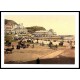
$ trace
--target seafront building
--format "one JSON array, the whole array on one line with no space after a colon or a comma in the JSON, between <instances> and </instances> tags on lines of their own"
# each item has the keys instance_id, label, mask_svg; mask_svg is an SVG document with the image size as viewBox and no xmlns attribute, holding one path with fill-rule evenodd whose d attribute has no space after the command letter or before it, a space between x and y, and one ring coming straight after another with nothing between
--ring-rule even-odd
<instances>
[{"instance_id":1,"label":"seafront building","mask_svg":"<svg viewBox=\"0 0 80 80\"><path fill-rule=\"evenodd\" d=\"M26 28L24 28L23 24L19 24L17 25L5 25L5 33L10 34L20 35L21 34L27 34L28 32Z\"/></svg>"},{"instance_id":2,"label":"seafront building","mask_svg":"<svg viewBox=\"0 0 80 80\"><path fill-rule=\"evenodd\" d=\"M38 31L35 31L37 32L33 33L35 39L39 39L50 40L57 40L61 38L61 37L56 34L56 32L51 32L50 30L46 31L48 30L42 30Z\"/></svg>"}]
</instances>

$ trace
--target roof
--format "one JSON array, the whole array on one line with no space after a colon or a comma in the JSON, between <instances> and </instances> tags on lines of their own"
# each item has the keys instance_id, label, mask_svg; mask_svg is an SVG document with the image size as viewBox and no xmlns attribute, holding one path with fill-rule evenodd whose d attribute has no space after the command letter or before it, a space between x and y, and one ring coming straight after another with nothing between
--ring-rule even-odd
<instances>
[{"instance_id":1,"label":"roof","mask_svg":"<svg viewBox=\"0 0 80 80\"><path fill-rule=\"evenodd\" d=\"M41 30L39 31L34 31L37 32L49 32L45 30Z\"/></svg>"}]
</instances>

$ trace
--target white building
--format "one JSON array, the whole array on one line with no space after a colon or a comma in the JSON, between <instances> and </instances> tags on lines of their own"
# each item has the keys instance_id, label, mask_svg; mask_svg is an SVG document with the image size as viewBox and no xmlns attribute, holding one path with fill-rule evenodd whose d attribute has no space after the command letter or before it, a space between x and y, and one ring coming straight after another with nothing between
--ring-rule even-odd
<instances>
[{"instance_id":1,"label":"white building","mask_svg":"<svg viewBox=\"0 0 80 80\"><path fill-rule=\"evenodd\" d=\"M53 35L53 33L49 31L43 30L39 30L41 31L37 31L34 33L32 34L36 37L52 37Z\"/></svg>"},{"instance_id":2,"label":"white building","mask_svg":"<svg viewBox=\"0 0 80 80\"><path fill-rule=\"evenodd\" d=\"M75 41L75 36L66 36L65 38L64 36L64 41Z\"/></svg>"},{"instance_id":3,"label":"white building","mask_svg":"<svg viewBox=\"0 0 80 80\"><path fill-rule=\"evenodd\" d=\"M59 36L54 33L56 32L52 32L49 30L50 31L43 30L39 30L41 31L37 31L34 33L33 34L36 39L38 38L38 39L51 40L57 40L61 38L60 36L59 38Z\"/></svg>"},{"instance_id":4,"label":"white building","mask_svg":"<svg viewBox=\"0 0 80 80\"><path fill-rule=\"evenodd\" d=\"M27 34L28 33L27 29L23 28L16 28L13 30L14 34Z\"/></svg>"},{"instance_id":5,"label":"white building","mask_svg":"<svg viewBox=\"0 0 80 80\"><path fill-rule=\"evenodd\" d=\"M20 24L15 28L13 30L14 34L27 34L28 32L26 28L24 27L22 23Z\"/></svg>"},{"instance_id":6,"label":"white building","mask_svg":"<svg viewBox=\"0 0 80 80\"><path fill-rule=\"evenodd\" d=\"M4 27L5 33L11 34L12 33L13 33L14 28L18 27L16 26L18 25L5 25Z\"/></svg>"},{"instance_id":7,"label":"white building","mask_svg":"<svg viewBox=\"0 0 80 80\"><path fill-rule=\"evenodd\" d=\"M28 32L26 28L24 28L23 24L20 24L16 25L5 25L5 33L12 34L10 33L17 34L27 34L27 32Z\"/></svg>"}]
</instances>

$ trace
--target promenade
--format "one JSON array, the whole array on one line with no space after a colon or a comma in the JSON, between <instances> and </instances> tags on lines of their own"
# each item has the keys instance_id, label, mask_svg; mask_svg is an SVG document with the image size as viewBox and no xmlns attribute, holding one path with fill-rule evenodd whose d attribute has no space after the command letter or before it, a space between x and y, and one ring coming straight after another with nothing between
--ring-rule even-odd
<instances>
[{"instance_id":1,"label":"promenade","mask_svg":"<svg viewBox=\"0 0 80 80\"><path fill-rule=\"evenodd\" d=\"M51 58L54 58L58 56L63 54L64 55L64 54L67 54L66 52L67 52L68 50L70 50L68 53L69 56L68 57L70 56L70 57L76 57L74 56L74 49L72 53L70 51L71 51L71 50L65 47L60 47L57 50L51 49L47 45L46 46L35 45L35 47L33 48L32 47L26 48L24 49L22 48L20 50L14 49L13 53L12 54L4 54L4 61L5 63L25 63L25 62L27 63L27 62L36 60L38 57L39 59L51 59ZM34 62L35 65L35 62ZM70 53L69 53L70 52ZM65 56L66 56L66 55ZM71 56L70 55L71 55ZM53 62L52 63L53 63ZM47 63L46 63L47 64Z\"/></svg>"}]
</instances>

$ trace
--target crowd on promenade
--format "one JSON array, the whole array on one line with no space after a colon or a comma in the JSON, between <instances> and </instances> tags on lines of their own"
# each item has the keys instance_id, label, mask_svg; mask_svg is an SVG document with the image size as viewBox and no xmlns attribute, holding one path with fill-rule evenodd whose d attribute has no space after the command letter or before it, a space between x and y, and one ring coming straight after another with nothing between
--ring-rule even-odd
<instances>
[{"instance_id":1,"label":"crowd on promenade","mask_svg":"<svg viewBox=\"0 0 80 80\"><path fill-rule=\"evenodd\" d=\"M5 46L5 50L6 53L11 52L15 49L14 47L16 47L16 50L17 49L24 48L22 49L29 48L31 46L33 49L36 45L34 44L40 44L40 46L42 46L46 45L51 49L57 49L59 45L60 46L67 46L65 47L69 46L70 48L74 48L75 46L74 47L75 42L69 41L66 42L62 41L58 41L48 40L44 40L40 39L42 40L36 39L32 39L23 38L16 40L18 41L16 46L13 45L10 41L6 41L5 44L6 47L7 46L6 48Z\"/></svg>"}]
</instances>

